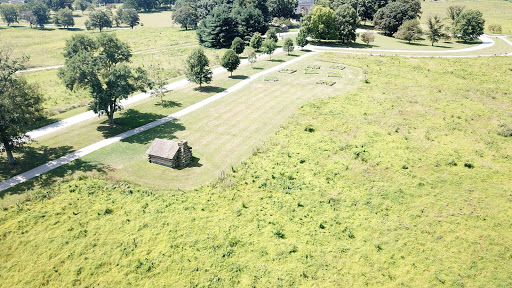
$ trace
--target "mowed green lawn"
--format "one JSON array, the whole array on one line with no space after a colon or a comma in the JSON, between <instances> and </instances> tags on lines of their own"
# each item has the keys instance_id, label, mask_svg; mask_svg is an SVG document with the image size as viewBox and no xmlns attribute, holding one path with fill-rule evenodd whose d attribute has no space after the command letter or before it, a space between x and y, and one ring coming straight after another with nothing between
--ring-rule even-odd
<instances>
[{"instance_id":1,"label":"mowed green lawn","mask_svg":"<svg viewBox=\"0 0 512 288\"><path fill-rule=\"evenodd\" d=\"M112 178L133 183L156 190L183 188L188 189L198 187L214 180L251 155L259 145L284 124L290 115L306 102L316 98L329 97L342 95L360 85L361 81L361 70L348 67L343 70L331 69L329 62L319 61L314 55L300 62L286 67L298 71L292 74L274 72L264 77L278 77L279 82L267 82L262 78L257 79L247 86L203 108L193 112L173 123L165 124L160 128L147 131L89 155L82 160L108 167L107 175ZM150 164L145 153L154 138L186 139L193 148L195 160L191 168L180 170L174 170L158 165ZM310 65L320 65L319 74L304 74L304 68ZM327 77L327 71L340 71L341 78ZM329 80L337 82L332 86L315 84L321 80ZM149 170L152 177L147 177Z\"/></svg>"},{"instance_id":2,"label":"mowed green lawn","mask_svg":"<svg viewBox=\"0 0 512 288\"><path fill-rule=\"evenodd\" d=\"M230 77L228 71L214 76L213 81L202 89L198 90L196 84L190 84L165 94L163 104L160 98L151 97L128 106L123 110L115 114L117 125L109 127L105 116L91 119L39 138L32 143L19 149L14 156L19 160L19 164L15 166L7 166L5 153L0 156L0 179L6 179L72 152L97 142L164 117L189 106L224 90L236 84L247 77L302 55L305 52L297 51L289 56L284 53L274 55L273 61L262 60L252 65L244 65L235 71L233 77ZM16 189L13 193L21 193L25 188Z\"/></svg>"},{"instance_id":3,"label":"mowed green lawn","mask_svg":"<svg viewBox=\"0 0 512 288\"><path fill-rule=\"evenodd\" d=\"M435 287L439 286L508 287L512 285L510 270L512 239L512 185L512 138L501 136L503 124L512 125L512 84L508 80L512 74L512 58L431 59L326 54L307 60L316 63L334 61L363 69L369 82L352 92L307 103L249 158L212 184L191 190L168 190L157 193L125 182L112 181L123 175L118 172L131 168L134 176L139 176L144 159L129 155L125 163L97 153L96 160L125 165L112 172L77 173L62 182L29 191L31 200L0 211L0 282L4 287L121 286L158 286L261 287L362 287ZM205 109L205 117L216 124L196 120L204 125L200 132L205 133L219 125L226 130L210 143L218 146L218 139L233 139L237 124L230 119L217 120ZM144 179L161 183L166 180L156 166L148 164ZM130 143L120 143L114 153L144 150L141 139ZM187 168L191 170L205 168L210 158L199 151L209 147L190 141L203 167ZM293 81L290 90L308 85L305 81ZM270 93L284 82L279 81L260 94ZM228 151L220 147L218 152L228 156L244 146ZM181 120L186 130L193 129L191 119ZM310 93L332 93L329 89L318 89ZM243 90L253 97L260 97L253 91Z\"/></svg>"},{"instance_id":4,"label":"mowed green lawn","mask_svg":"<svg viewBox=\"0 0 512 288\"><path fill-rule=\"evenodd\" d=\"M439 15L447 18L446 10L449 6L456 5L461 5L466 7L466 9L476 9L481 11L486 21L485 26L487 33L491 33L487 29L490 24L500 24L503 30L502 34L512 34L512 16L512 2L504 0L487 0L483 1L477 0L448 0L438 1L429 0L425 1L422 1L422 17L421 22L426 24L426 20L429 15Z\"/></svg>"}]
</instances>

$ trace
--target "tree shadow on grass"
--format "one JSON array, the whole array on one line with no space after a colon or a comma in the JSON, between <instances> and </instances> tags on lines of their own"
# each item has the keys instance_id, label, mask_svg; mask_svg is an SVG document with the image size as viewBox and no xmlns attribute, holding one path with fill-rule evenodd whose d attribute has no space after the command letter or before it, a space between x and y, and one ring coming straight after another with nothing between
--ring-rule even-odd
<instances>
[{"instance_id":1,"label":"tree shadow on grass","mask_svg":"<svg viewBox=\"0 0 512 288\"><path fill-rule=\"evenodd\" d=\"M0 199L4 199L6 196L10 195L23 194L35 187L39 187L49 189L58 182L72 175L77 171L84 172L90 172L94 171L99 173L104 174L109 167L103 165L92 163L81 159L77 159L73 161L48 172L37 177L27 181L0 192Z\"/></svg>"},{"instance_id":2,"label":"tree shadow on grass","mask_svg":"<svg viewBox=\"0 0 512 288\"><path fill-rule=\"evenodd\" d=\"M53 118L45 117L46 118L41 118L34 122L28 125L27 129L30 131L31 130L37 129L45 126L50 125L54 123L59 122L59 120Z\"/></svg>"},{"instance_id":3,"label":"tree shadow on grass","mask_svg":"<svg viewBox=\"0 0 512 288\"><path fill-rule=\"evenodd\" d=\"M114 114L114 125L109 125L107 120L103 121L97 128L97 131L101 132L104 138L109 138L132 129L139 127L167 116L162 114L152 113L142 113L136 110L132 109L128 109L122 113Z\"/></svg>"},{"instance_id":4,"label":"tree shadow on grass","mask_svg":"<svg viewBox=\"0 0 512 288\"><path fill-rule=\"evenodd\" d=\"M312 45L324 47L328 47L345 48L360 48L367 49L380 47L381 46L370 44L368 45L360 43L348 43L344 44L335 42L324 42L320 41L318 42L311 42Z\"/></svg>"},{"instance_id":5,"label":"tree shadow on grass","mask_svg":"<svg viewBox=\"0 0 512 288\"><path fill-rule=\"evenodd\" d=\"M196 87L194 90L201 92L208 93L219 93L225 91L226 89L222 87L213 86L207 85L209 86Z\"/></svg>"},{"instance_id":6,"label":"tree shadow on grass","mask_svg":"<svg viewBox=\"0 0 512 288\"><path fill-rule=\"evenodd\" d=\"M73 31L83 31L84 29L77 27L69 27L67 28L63 28L64 30Z\"/></svg>"},{"instance_id":7,"label":"tree shadow on grass","mask_svg":"<svg viewBox=\"0 0 512 288\"><path fill-rule=\"evenodd\" d=\"M240 80L244 80L248 78L249 78L249 76L243 75L234 75L229 77L232 79Z\"/></svg>"},{"instance_id":8,"label":"tree shadow on grass","mask_svg":"<svg viewBox=\"0 0 512 288\"><path fill-rule=\"evenodd\" d=\"M161 100L161 102L155 103L155 106L160 106L164 108L171 108L178 107L182 107L182 105L181 103L170 100Z\"/></svg>"},{"instance_id":9,"label":"tree shadow on grass","mask_svg":"<svg viewBox=\"0 0 512 288\"><path fill-rule=\"evenodd\" d=\"M3 179L7 179L15 176L21 173L23 173L48 162L59 158L72 152L74 147L70 146L61 146L57 147L39 146L26 146L20 147L15 150L16 154L15 158L17 161L17 165L8 165L4 152L0 158L0 176Z\"/></svg>"},{"instance_id":10,"label":"tree shadow on grass","mask_svg":"<svg viewBox=\"0 0 512 288\"><path fill-rule=\"evenodd\" d=\"M268 61L272 62L281 63L285 62L285 60L281 59L273 59Z\"/></svg>"},{"instance_id":11,"label":"tree shadow on grass","mask_svg":"<svg viewBox=\"0 0 512 288\"><path fill-rule=\"evenodd\" d=\"M175 134L176 132L185 130L185 126L180 123L178 119L175 119L155 127L136 135L123 139L122 142L138 144L148 144L152 142L156 138L171 140L177 138Z\"/></svg>"},{"instance_id":12,"label":"tree shadow on grass","mask_svg":"<svg viewBox=\"0 0 512 288\"><path fill-rule=\"evenodd\" d=\"M252 69L258 70L262 70L265 68L259 67L252 67Z\"/></svg>"}]
</instances>

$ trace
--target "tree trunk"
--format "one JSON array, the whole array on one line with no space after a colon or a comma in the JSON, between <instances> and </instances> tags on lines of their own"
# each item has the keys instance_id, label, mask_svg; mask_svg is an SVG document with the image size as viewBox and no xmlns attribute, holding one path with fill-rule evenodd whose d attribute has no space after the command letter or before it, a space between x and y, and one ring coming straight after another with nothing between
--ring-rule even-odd
<instances>
[{"instance_id":1,"label":"tree trunk","mask_svg":"<svg viewBox=\"0 0 512 288\"><path fill-rule=\"evenodd\" d=\"M11 165L17 164L16 163L16 161L14 157L13 156L11 146L9 145L9 141L8 137L4 134L2 134L2 143L4 144L4 148L6 152L8 159L8 164Z\"/></svg>"},{"instance_id":2,"label":"tree trunk","mask_svg":"<svg viewBox=\"0 0 512 288\"><path fill-rule=\"evenodd\" d=\"M108 107L110 108L108 112L107 110L108 120L109 125L113 125L114 123L114 106L115 108L114 104L112 104Z\"/></svg>"}]
</instances>

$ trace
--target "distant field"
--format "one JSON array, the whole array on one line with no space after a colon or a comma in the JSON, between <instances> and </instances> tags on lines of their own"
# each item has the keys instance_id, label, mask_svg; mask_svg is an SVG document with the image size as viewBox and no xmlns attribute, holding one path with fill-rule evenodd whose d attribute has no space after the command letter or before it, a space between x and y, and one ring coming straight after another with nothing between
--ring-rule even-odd
<instances>
[{"instance_id":1,"label":"distant field","mask_svg":"<svg viewBox=\"0 0 512 288\"><path fill-rule=\"evenodd\" d=\"M436 1L428 0L422 2L422 7L423 13L421 22L425 23L428 16L437 14L446 18L446 9L452 5L462 5L469 9L476 9L482 12L486 21L486 32L489 24L501 24L503 29L503 34L512 34L512 2L503 0L444 0Z\"/></svg>"},{"instance_id":2,"label":"distant field","mask_svg":"<svg viewBox=\"0 0 512 288\"><path fill-rule=\"evenodd\" d=\"M70 176L62 169L59 175L68 179L56 183L48 176L45 188L28 191L32 200L0 211L0 285L7 287L131 286L228 287L399 287L511 287L512 281L510 272L512 220L512 138L499 135L502 123L512 127L512 58L432 59L326 54L319 58L308 58L315 63L336 62L362 69L369 81L353 92L309 102L245 161L231 168L212 184L191 190L150 191L135 184L112 181L137 177L143 184L164 182L180 173L184 176L210 162L204 152L214 148L231 158L245 146L212 147L236 138L239 124L227 115L207 113L215 124L191 117L180 122L189 135L214 129L219 136L199 145L190 142L202 166L173 172L150 164L143 169L145 143L157 136L186 136L169 129L121 143L108 152L124 156L120 151L132 151L125 158L117 160L105 151L74 166L83 170ZM254 97L262 97L250 90L222 104L235 106L244 99L262 106ZM264 86L281 90L278 100L294 89L309 84L295 80L289 90L270 84ZM313 93L332 93L329 89L315 89ZM255 119L252 113L238 120ZM220 134L215 125L226 128ZM272 96L273 89L265 89Z\"/></svg>"}]
</instances>

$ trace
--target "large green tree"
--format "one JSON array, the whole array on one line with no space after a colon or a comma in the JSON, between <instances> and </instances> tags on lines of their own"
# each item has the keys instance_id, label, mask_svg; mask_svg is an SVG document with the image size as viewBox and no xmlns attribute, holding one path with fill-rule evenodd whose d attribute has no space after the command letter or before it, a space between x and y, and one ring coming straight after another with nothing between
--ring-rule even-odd
<instances>
[{"instance_id":1,"label":"large green tree","mask_svg":"<svg viewBox=\"0 0 512 288\"><path fill-rule=\"evenodd\" d=\"M247 42L249 42L252 35L257 32L264 34L268 29L269 25L265 20L263 15L261 11L256 8L250 7L245 8L237 8L233 10L233 14L236 21L238 36L245 40Z\"/></svg>"},{"instance_id":2,"label":"large green tree","mask_svg":"<svg viewBox=\"0 0 512 288\"><path fill-rule=\"evenodd\" d=\"M231 13L230 7L227 3L216 7L211 14L201 21L197 31L199 42L202 45L209 48L220 48L229 47L234 39L237 35L237 26L233 24L236 22Z\"/></svg>"},{"instance_id":3,"label":"large green tree","mask_svg":"<svg viewBox=\"0 0 512 288\"><path fill-rule=\"evenodd\" d=\"M282 17L287 18L295 18L296 14L295 13L295 9L296 9L298 5L298 1L296 0L268 0L268 4L269 12L271 18L278 17L278 18Z\"/></svg>"},{"instance_id":4,"label":"large green tree","mask_svg":"<svg viewBox=\"0 0 512 288\"><path fill-rule=\"evenodd\" d=\"M453 5L448 7L446 12L447 12L448 17L452 21L452 25L455 21L465 9L465 6L459 5Z\"/></svg>"},{"instance_id":5,"label":"large green tree","mask_svg":"<svg viewBox=\"0 0 512 288\"><path fill-rule=\"evenodd\" d=\"M8 26L13 23L18 23L19 21L19 15L18 11L14 5L14 4L3 3L1 4L0 5L0 15L4 22L6 22Z\"/></svg>"},{"instance_id":6,"label":"large green tree","mask_svg":"<svg viewBox=\"0 0 512 288\"><path fill-rule=\"evenodd\" d=\"M484 21L483 15L480 11L471 9L463 12L455 19L454 28L454 33L457 38L461 39L465 42L472 41L476 39L484 33L485 19Z\"/></svg>"},{"instance_id":7,"label":"large green tree","mask_svg":"<svg viewBox=\"0 0 512 288\"><path fill-rule=\"evenodd\" d=\"M144 90L149 84L146 71L141 68L132 69L128 65L132 56L129 46L117 38L115 34L101 34L95 39L83 34L78 34L67 40L64 55L66 59L65 66L59 70L59 76L62 80L67 88L72 90L78 87L87 88L90 92L93 101L90 107L95 113L101 114L105 113L108 117L109 124L114 124L114 113L121 108L119 101L128 97L134 92L140 90Z\"/></svg>"},{"instance_id":8,"label":"large green tree","mask_svg":"<svg viewBox=\"0 0 512 288\"><path fill-rule=\"evenodd\" d=\"M352 42L356 40L356 30L359 23L359 19L356 10L351 6L346 4L339 7L335 12L335 21L337 29L336 28L338 39L343 43Z\"/></svg>"},{"instance_id":9,"label":"large green tree","mask_svg":"<svg viewBox=\"0 0 512 288\"><path fill-rule=\"evenodd\" d=\"M235 51L231 49L228 49L225 53L221 59L221 66L223 67L232 74L238 67L240 64L240 59Z\"/></svg>"},{"instance_id":10,"label":"large green tree","mask_svg":"<svg viewBox=\"0 0 512 288\"><path fill-rule=\"evenodd\" d=\"M262 45L263 39L260 33L256 32L257 33L254 33L250 41L250 47L256 50L258 50L260 49Z\"/></svg>"},{"instance_id":11,"label":"large green tree","mask_svg":"<svg viewBox=\"0 0 512 288\"><path fill-rule=\"evenodd\" d=\"M199 21L199 14L195 9L190 6L186 5L187 6L182 6L175 11L172 15L172 17L173 21L181 25L181 27L186 29L191 28L196 28Z\"/></svg>"},{"instance_id":12,"label":"large green tree","mask_svg":"<svg viewBox=\"0 0 512 288\"><path fill-rule=\"evenodd\" d=\"M207 84L211 82L213 73L209 66L209 61L202 48L197 48L190 54L186 61L186 76L188 81L201 85L199 86L201 87L203 83Z\"/></svg>"},{"instance_id":13,"label":"large green tree","mask_svg":"<svg viewBox=\"0 0 512 288\"><path fill-rule=\"evenodd\" d=\"M390 3L384 7L378 10L374 17L374 24L376 28L382 30L386 35L390 36L397 32L399 27L406 21L416 19L420 16L421 12L421 3L417 0L398 0L398 1Z\"/></svg>"},{"instance_id":14,"label":"large green tree","mask_svg":"<svg viewBox=\"0 0 512 288\"><path fill-rule=\"evenodd\" d=\"M277 43L274 41L270 39L267 39L263 41L262 48L262 52L265 54L269 55L271 61L271 57L277 48Z\"/></svg>"},{"instance_id":15,"label":"large green tree","mask_svg":"<svg viewBox=\"0 0 512 288\"><path fill-rule=\"evenodd\" d=\"M140 18L138 12L134 9L128 8L130 9L123 9L123 11L121 15L121 22L131 27L132 29L140 23Z\"/></svg>"},{"instance_id":16,"label":"large green tree","mask_svg":"<svg viewBox=\"0 0 512 288\"><path fill-rule=\"evenodd\" d=\"M302 29L301 29L298 34L296 38L296 42L297 46L301 47L301 50L307 45L309 41L308 41L306 32Z\"/></svg>"},{"instance_id":17,"label":"large green tree","mask_svg":"<svg viewBox=\"0 0 512 288\"><path fill-rule=\"evenodd\" d=\"M76 10L81 10L82 14L88 9L91 4L88 1L84 0L75 0L73 6L75 9Z\"/></svg>"},{"instance_id":18,"label":"large green tree","mask_svg":"<svg viewBox=\"0 0 512 288\"><path fill-rule=\"evenodd\" d=\"M442 19L437 15L433 16L430 16L427 20L427 37L431 43L432 46L436 43L440 41L442 39L446 39L450 37L447 34L443 32L444 24L442 24Z\"/></svg>"},{"instance_id":19,"label":"large green tree","mask_svg":"<svg viewBox=\"0 0 512 288\"><path fill-rule=\"evenodd\" d=\"M302 25L302 29L304 29L305 33L315 39L324 40L330 40L337 39L338 35L337 30L336 17L334 12L331 8L322 6L315 6L308 16L303 18Z\"/></svg>"},{"instance_id":20,"label":"large green tree","mask_svg":"<svg viewBox=\"0 0 512 288\"><path fill-rule=\"evenodd\" d=\"M55 17L54 22L58 27L63 27L68 28L74 26L75 24L73 16L72 10L68 8L63 8L65 9L61 9L56 13Z\"/></svg>"},{"instance_id":21,"label":"large green tree","mask_svg":"<svg viewBox=\"0 0 512 288\"><path fill-rule=\"evenodd\" d=\"M39 26L40 28L44 28L44 25L48 23L50 18L49 13L50 12L47 6L43 3L39 1L34 1L36 2L30 2L29 5L29 9L31 17L29 19L30 24Z\"/></svg>"},{"instance_id":22,"label":"large green tree","mask_svg":"<svg viewBox=\"0 0 512 288\"><path fill-rule=\"evenodd\" d=\"M420 35L421 35L422 31L420 27L419 26L420 22L416 19L412 19L414 20L408 20L403 23L399 28L395 35L396 38L407 41L410 43L413 41L417 41L421 39Z\"/></svg>"},{"instance_id":23,"label":"large green tree","mask_svg":"<svg viewBox=\"0 0 512 288\"><path fill-rule=\"evenodd\" d=\"M16 72L24 69L24 63L29 57L24 57L20 59L13 59L9 50L0 50L0 139L8 159L8 164L15 164L16 160L13 156L12 151L15 147L25 142L25 133L28 132L28 126L33 123L38 118L42 116L43 107L42 109L43 97L35 86L28 83L20 76Z\"/></svg>"},{"instance_id":24,"label":"large green tree","mask_svg":"<svg viewBox=\"0 0 512 288\"><path fill-rule=\"evenodd\" d=\"M92 11L89 15L89 20L87 20L85 24L88 29L90 28L94 29L98 28L101 33L104 28L111 28L113 23L112 24L112 19L108 12L100 10Z\"/></svg>"},{"instance_id":25,"label":"large green tree","mask_svg":"<svg viewBox=\"0 0 512 288\"><path fill-rule=\"evenodd\" d=\"M233 40L233 41L231 45L231 49L236 52L236 54L240 55L245 49L245 43L241 38L237 37Z\"/></svg>"}]
</instances>

